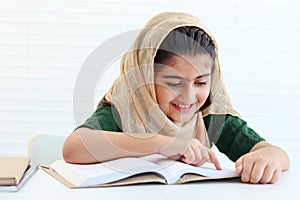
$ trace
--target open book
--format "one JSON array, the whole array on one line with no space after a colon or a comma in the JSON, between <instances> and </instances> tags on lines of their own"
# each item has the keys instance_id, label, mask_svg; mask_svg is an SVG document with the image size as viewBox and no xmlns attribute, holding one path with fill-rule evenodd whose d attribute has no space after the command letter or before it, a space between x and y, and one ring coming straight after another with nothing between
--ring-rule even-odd
<instances>
[{"instance_id":1,"label":"open book","mask_svg":"<svg viewBox=\"0 0 300 200\"><path fill-rule=\"evenodd\" d=\"M42 168L70 188L87 187L112 186L113 185L123 185L152 182L159 182L165 184L176 184L194 181L213 179L218 179L238 177L239 175L235 173L234 163L225 156L218 156L222 169L217 171L212 163L206 163L199 167L192 166L178 161L171 160L159 154L150 155L138 158L132 157L122 158L97 164L89 164L83 165L66 163L64 160L57 160L49 166L43 166Z\"/></svg>"}]
</instances>

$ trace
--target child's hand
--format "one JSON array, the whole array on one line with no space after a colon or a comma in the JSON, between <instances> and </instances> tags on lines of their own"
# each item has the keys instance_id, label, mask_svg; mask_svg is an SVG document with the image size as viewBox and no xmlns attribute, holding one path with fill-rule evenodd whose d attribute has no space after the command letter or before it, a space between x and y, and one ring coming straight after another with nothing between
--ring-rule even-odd
<instances>
[{"instance_id":1,"label":"child's hand","mask_svg":"<svg viewBox=\"0 0 300 200\"><path fill-rule=\"evenodd\" d=\"M180 139L178 138L174 139L173 137L172 142L167 143L169 144L167 146L160 151L160 153L170 158L174 158L183 162L191 165L200 166L206 162L211 162L215 165L216 169L221 170L221 167L217 158L215 154L208 148L201 144L199 140L195 139Z\"/></svg>"},{"instance_id":2,"label":"child's hand","mask_svg":"<svg viewBox=\"0 0 300 200\"><path fill-rule=\"evenodd\" d=\"M240 157L236 162L236 172L241 174L241 178L242 182L259 183L273 183L277 182L280 176L282 171L287 169L286 163L290 163L286 159L285 155L282 154L282 150L275 146L267 144L263 141L264 145L258 148L256 148L248 153Z\"/></svg>"},{"instance_id":3,"label":"child's hand","mask_svg":"<svg viewBox=\"0 0 300 200\"><path fill-rule=\"evenodd\" d=\"M217 158L215 154L208 148L201 144L199 140L195 139L191 139L190 143L182 154L182 156L180 160L188 164L194 165L196 166L200 166L206 162L211 162L215 165L216 169L221 170L221 167Z\"/></svg>"}]
</instances>

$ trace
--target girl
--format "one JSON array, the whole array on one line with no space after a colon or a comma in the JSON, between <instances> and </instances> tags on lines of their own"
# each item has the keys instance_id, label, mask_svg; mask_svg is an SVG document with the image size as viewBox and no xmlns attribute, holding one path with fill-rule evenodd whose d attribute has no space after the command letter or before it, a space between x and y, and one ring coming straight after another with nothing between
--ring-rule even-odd
<instances>
[{"instance_id":1,"label":"girl","mask_svg":"<svg viewBox=\"0 0 300 200\"><path fill-rule=\"evenodd\" d=\"M289 158L281 148L271 145L250 128L238 113L233 109L221 76L217 53L217 44L213 37L197 18L189 14L168 12L159 14L149 21L137 37L131 48L123 57L121 63L121 73L99 104L97 110L66 139L63 149L63 156L66 161L72 163L91 163L102 162L122 157L135 156L143 156L154 153L158 153L173 159L179 160L188 164L199 166L208 161L213 163L217 169L221 169L218 159L210 149L211 145L215 143L219 150L224 153L232 160L236 162L236 171L241 174L242 182L261 183L276 183L282 171L289 169Z\"/></svg>"}]
</instances>

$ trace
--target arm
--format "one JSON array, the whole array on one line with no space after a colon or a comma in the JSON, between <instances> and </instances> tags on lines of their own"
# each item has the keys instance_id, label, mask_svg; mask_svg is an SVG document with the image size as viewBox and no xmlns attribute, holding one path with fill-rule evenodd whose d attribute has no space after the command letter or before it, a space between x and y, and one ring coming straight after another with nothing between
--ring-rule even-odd
<instances>
[{"instance_id":1,"label":"arm","mask_svg":"<svg viewBox=\"0 0 300 200\"><path fill-rule=\"evenodd\" d=\"M254 129L249 128L246 122L238 117L227 115L211 115L204 118L206 126L208 127L208 131L212 141L215 142L221 152L225 153L231 160L236 161L236 171L241 174L241 180L244 182L259 183L275 183L278 179L282 171L289 169L289 159L286 153L280 148L268 143L253 130Z\"/></svg>"},{"instance_id":2,"label":"arm","mask_svg":"<svg viewBox=\"0 0 300 200\"><path fill-rule=\"evenodd\" d=\"M176 159L180 158L184 162L190 164L199 166L206 161L210 161L214 163L217 169L221 169L216 157L211 151L202 145L200 143L197 139L179 139L172 137L165 136L157 134L147 134L143 135L139 134L126 134L121 132L117 132L98 130L92 130L88 128L79 128L70 135L66 140L63 147L63 156L66 161L72 163L93 163L102 162L123 157L139 157L154 153L158 153L170 158Z\"/></svg>"},{"instance_id":3,"label":"arm","mask_svg":"<svg viewBox=\"0 0 300 200\"><path fill-rule=\"evenodd\" d=\"M142 136L135 137L121 132L116 132L100 130L92 130L88 128L79 128L72 133L66 140L63 147L63 156L66 161L72 163L96 163L123 157L127 157L132 156L137 157L146 155L152 153L156 153L158 149L162 147L162 143L163 137L159 135L154 135L147 138L146 136L142 137Z\"/></svg>"},{"instance_id":4,"label":"arm","mask_svg":"<svg viewBox=\"0 0 300 200\"><path fill-rule=\"evenodd\" d=\"M286 153L280 148L276 146L270 144L265 141L262 141L253 146L250 152L240 157L236 162L236 171L241 174L241 179L243 182L258 183L273 183L277 182L280 176L281 172L289 169L290 162L288 157Z\"/></svg>"}]
</instances>

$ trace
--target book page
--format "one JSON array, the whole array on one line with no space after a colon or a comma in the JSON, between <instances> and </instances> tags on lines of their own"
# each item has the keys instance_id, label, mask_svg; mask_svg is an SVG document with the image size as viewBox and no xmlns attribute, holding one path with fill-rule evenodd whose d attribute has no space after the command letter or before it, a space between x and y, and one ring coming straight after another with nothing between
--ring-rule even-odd
<instances>
[{"instance_id":1,"label":"book page","mask_svg":"<svg viewBox=\"0 0 300 200\"><path fill-rule=\"evenodd\" d=\"M104 163L94 164L87 164L83 165L66 163L65 161L59 160L51 164L51 168L67 180L72 183L76 186L89 186L109 183L130 177L134 175L148 172L152 172L163 175L163 173L160 169L161 167L153 163L147 161L143 159L135 158L123 158L110 161Z\"/></svg>"},{"instance_id":2,"label":"book page","mask_svg":"<svg viewBox=\"0 0 300 200\"><path fill-rule=\"evenodd\" d=\"M171 160L161 155L155 154L143 157L143 159L147 160L160 166L161 166L160 170L166 170L170 173L165 173L166 179L169 184L173 184L177 182L183 174L191 173L200 175L212 178L220 178L237 177L238 175L235 171L235 163L230 160L229 160L227 156L218 151L217 147L213 146L212 150L217 156L219 160L222 170L217 170L214 165L214 164L208 162L203 164L202 166L198 167L190 165L177 161Z\"/></svg>"},{"instance_id":3,"label":"book page","mask_svg":"<svg viewBox=\"0 0 300 200\"><path fill-rule=\"evenodd\" d=\"M68 181L77 187L82 187L113 183L114 182L137 175L145 173L152 173L165 178L168 184L174 184L185 174L191 173L209 177L212 178L217 178L236 177L237 175L234 169L234 163L232 162L226 157L218 156L220 162L223 170L216 170L212 163L206 163L199 167L192 166L178 161L171 160L159 154L154 154L138 158L130 157L126 158L122 158L98 164L73 164L67 163L63 160L59 160L50 165L53 170ZM227 162L221 161L227 159ZM226 165L222 164L226 162Z\"/></svg>"}]
</instances>

